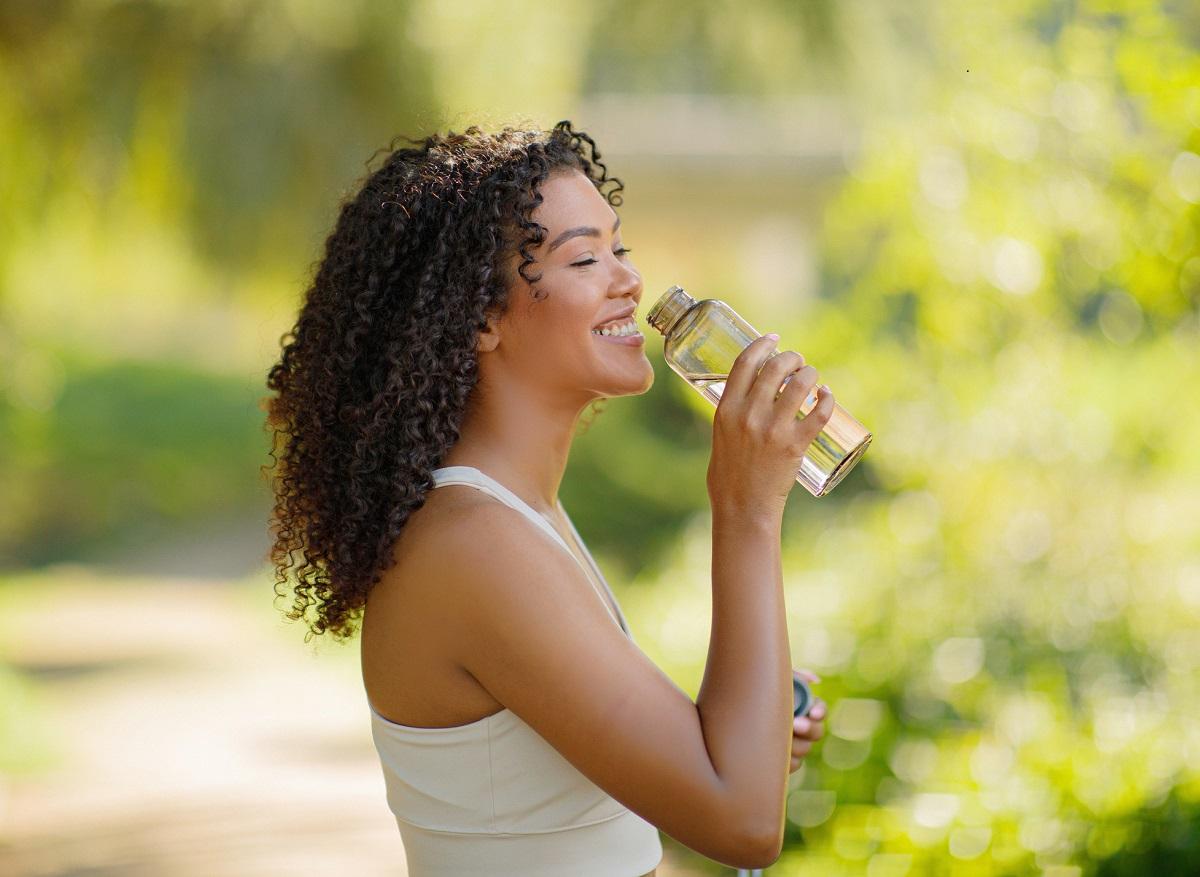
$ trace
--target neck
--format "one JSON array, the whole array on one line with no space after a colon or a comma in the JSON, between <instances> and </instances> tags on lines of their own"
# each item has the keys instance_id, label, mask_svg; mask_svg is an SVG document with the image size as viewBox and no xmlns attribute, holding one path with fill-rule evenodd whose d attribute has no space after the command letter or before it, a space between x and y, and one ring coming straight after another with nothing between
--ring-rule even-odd
<instances>
[{"instance_id":1,"label":"neck","mask_svg":"<svg viewBox=\"0 0 1200 877\"><path fill-rule=\"evenodd\" d=\"M540 513L555 514L558 502L558 491L566 466L578 419L591 399L571 403L540 397L525 387L511 387L507 392L494 386L485 393L472 395L457 441L444 457L440 466L464 465L476 467L503 484Z\"/></svg>"}]
</instances>

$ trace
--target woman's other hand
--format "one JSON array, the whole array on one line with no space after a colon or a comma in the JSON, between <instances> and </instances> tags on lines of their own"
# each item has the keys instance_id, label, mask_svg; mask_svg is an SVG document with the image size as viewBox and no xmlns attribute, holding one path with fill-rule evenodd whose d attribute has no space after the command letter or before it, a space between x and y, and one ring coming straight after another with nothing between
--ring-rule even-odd
<instances>
[{"instance_id":1,"label":"woman's other hand","mask_svg":"<svg viewBox=\"0 0 1200 877\"><path fill-rule=\"evenodd\" d=\"M827 711L825 702L817 696L806 716L802 716L794 718L790 768L788 773L794 773L801 765L804 758L810 751L814 743L822 737L824 728L823 722ZM796 674L810 683L816 683L820 681L816 675L806 670L794 670Z\"/></svg>"}]
</instances>

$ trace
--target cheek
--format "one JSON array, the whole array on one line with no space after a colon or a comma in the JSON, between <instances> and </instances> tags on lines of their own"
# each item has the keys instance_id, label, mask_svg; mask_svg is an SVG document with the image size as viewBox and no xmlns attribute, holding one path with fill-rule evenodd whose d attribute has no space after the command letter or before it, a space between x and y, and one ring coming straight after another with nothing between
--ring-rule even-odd
<instances>
[{"instance_id":1,"label":"cheek","mask_svg":"<svg viewBox=\"0 0 1200 877\"><path fill-rule=\"evenodd\" d=\"M539 323L535 331L530 331L523 339L530 359L544 369L551 359L557 366L568 366L582 361L593 353L595 345L591 333L592 315L568 311L556 315Z\"/></svg>"}]
</instances>

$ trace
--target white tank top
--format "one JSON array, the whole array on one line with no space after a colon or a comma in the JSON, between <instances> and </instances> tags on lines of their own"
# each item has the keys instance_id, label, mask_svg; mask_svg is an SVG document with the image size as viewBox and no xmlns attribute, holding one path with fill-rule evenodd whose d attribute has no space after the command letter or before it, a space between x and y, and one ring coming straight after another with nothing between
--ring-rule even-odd
<instances>
[{"instance_id":1,"label":"white tank top","mask_svg":"<svg viewBox=\"0 0 1200 877\"><path fill-rule=\"evenodd\" d=\"M463 875L522 875L526 877L639 877L658 867L663 853L658 830L590 781L528 725L507 708L472 723L444 728L424 728L401 725L383 717L371 706L372 736L382 764L388 805L398 821L410 877L459 877ZM559 507L592 571L588 570L549 521L505 487L473 466L449 466L432 471L436 486L463 484L479 489L521 513L578 562L610 615L612 610L600 594L597 580L617 608L616 623L633 640L618 603L560 502Z\"/></svg>"}]
</instances>

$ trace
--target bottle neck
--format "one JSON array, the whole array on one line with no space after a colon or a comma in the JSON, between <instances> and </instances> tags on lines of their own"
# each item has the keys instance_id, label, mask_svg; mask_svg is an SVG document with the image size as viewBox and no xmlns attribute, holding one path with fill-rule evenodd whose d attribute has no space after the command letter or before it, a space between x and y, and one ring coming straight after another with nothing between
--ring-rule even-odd
<instances>
[{"instance_id":1,"label":"bottle neck","mask_svg":"<svg viewBox=\"0 0 1200 877\"><path fill-rule=\"evenodd\" d=\"M664 336L668 334L686 312L696 305L697 301L680 287L676 285L671 287L655 304L647 314L647 322Z\"/></svg>"}]
</instances>

